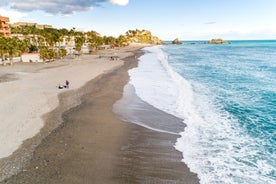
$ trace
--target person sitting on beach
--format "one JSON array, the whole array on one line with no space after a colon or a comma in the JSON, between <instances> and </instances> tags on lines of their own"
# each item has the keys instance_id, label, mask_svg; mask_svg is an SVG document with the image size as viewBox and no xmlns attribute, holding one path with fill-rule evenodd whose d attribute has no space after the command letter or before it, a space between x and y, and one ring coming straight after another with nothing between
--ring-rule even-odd
<instances>
[{"instance_id":1,"label":"person sitting on beach","mask_svg":"<svg viewBox=\"0 0 276 184\"><path fill-rule=\"evenodd\" d=\"M69 88L69 82L70 81L66 80L66 88Z\"/></svg>"},{"instance_id":2,"label":"person sitting on beach","mask_svg":"<svg viewBox=\"0 0 276 184\"><path fill-rule=\"evenodd\" d=\"M58 88L61 89L63 89L63 86L59 84Z\"/></svg>"}]
</instances>

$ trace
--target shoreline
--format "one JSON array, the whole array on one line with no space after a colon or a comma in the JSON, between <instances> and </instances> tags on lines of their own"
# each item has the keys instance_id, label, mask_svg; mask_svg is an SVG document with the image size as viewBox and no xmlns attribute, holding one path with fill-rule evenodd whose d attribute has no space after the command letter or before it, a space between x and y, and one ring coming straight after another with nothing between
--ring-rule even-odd
<instances>
[{"instance_id":1,"label":"shoreline","mask_svg":"<svg viewBox=\"0 0 276 184\"><path fill-rule=\"evenodd\" d=\"M66 98L70 101L72 96L69 91L60 95L60 104L56 109L43 118L48 122L55 122L57 117L62 113L63 122L59 127L54 129L35 149L34 153L28 164L19 173L4 181L6 183L98 183L132 183L157 182L191 183L199 183L195 174L191 173L184 163L180 162L182 158L180 152L176 151L173 146L176 136L157 132L126 122L121 121L112 111L112 106L122 95L124 86L127 82L129 77L127 71L131 68L137 66L137 57L142 54L142 50L137 50L134 55L124 58L124 65L93 79L80 89L77 89L81 103L65 112L60 111L63 105L70 102L66 102ZM150 139L152 145L156 144L156 148L150 149L148 140ZM145 153L151 153L150 155L146 154L134 155L140 152L145 149ZM152 162L152 158L156 157L160 158ZM43 131L47 132L46 126Z\"/></svg>"}]
</instances>

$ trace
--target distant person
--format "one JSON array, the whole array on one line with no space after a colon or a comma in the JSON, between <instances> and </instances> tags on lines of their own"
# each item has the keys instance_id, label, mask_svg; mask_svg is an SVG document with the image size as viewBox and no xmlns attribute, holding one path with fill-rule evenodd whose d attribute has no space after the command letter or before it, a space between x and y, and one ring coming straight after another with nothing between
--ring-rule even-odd
<instances>
[{"instance_id":1,"label":"distant person","mask_svg":"<svg viewBox=\"0 0 276 184\"><path fill-rule=\"evenodd\" d=\"M66 83L66 88L69 88L69 81L67 79L66 81L65 85Z\"/></svg>"},{"instance_id":2,"label":"distant person","mask_svg":"<svg viewBox=\"0 0 276 184\"><path fill-rule=\"evenodd\" d=\"M63 89L63 86L59 84L58 88L61 89Z\"/></svg>"}]
</instances>

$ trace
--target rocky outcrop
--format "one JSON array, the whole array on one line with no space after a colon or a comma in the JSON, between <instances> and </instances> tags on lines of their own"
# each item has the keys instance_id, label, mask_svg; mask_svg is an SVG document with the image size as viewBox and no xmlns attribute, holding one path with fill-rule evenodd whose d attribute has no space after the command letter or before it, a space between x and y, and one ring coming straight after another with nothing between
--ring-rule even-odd
<instances>
[{"instance_id":1,"label":"rocky outcrop","mask_svg":"<svg viewBox=\"0 0 276 184\"><path fill-rule=\"evenodd\" d=\"M229 44L229 42L225 40L218 38L220 39L212 39L207 43L212 44Z\"/></svg>"},{"instance_id":2,"label":"rocky outcrop","mask_svg":"<svg viewBox=\"0 0 276 184\"><path fill-rule=\"evenodd\" d=\"M173 40L172 43L173 44L182 44L182 42L177 38Z\"/></svg>"},{"instance_id":3,"label":"rocky outcrop","mask_svg":"<svg viewBox=\"0 0 276 184\"><path fill-rule=\"evenodd\" d=\"M151 42L154 44L161 45L165 43L156 36L152 36L151 38Z\"/></svg>"},{"instance_id":4,"label":"rocky outcrop","mask_svg":"<svg viewBox=\"0 0 276 184\"><path fill-rule=\"evenodd\" d=\"M137 30L129 30L126 34L125 36L128 41L128 43L139 43L154 44L156 45L163 44L163 41L161 40L157 37L152 35L150 31L146 30L141 30L135 29Z\"/></svg>"}]
</instances>

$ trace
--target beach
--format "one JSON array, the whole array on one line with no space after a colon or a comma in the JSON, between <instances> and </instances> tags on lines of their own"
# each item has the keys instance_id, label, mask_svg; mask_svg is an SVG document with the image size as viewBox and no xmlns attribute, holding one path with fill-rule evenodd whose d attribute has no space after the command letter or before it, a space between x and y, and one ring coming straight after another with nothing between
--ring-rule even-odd
<instances>
[{"instance_id":1,"label":"beach","mask_svg":"<svg viewBox=\"0 0 276 184\"><path fill-rule=\"evenodd\" d=\"M141 126L120 120L113 110L113 104L122 97L124 85L129 81L128 70L137 66L137 58L144 53L139 49L145 46L138 45L119 49L109 49L90 56L82 56L69 61L41 64L16 65L12 68L1 68L0 92L2 105L0 111L4 118L1 122L0 142L2 146L0 154L0 165L1 169L0 182L5 183L199 183L196 175L190 172L186 165L181 161L182 157L181 153L175 150L174 145L179 135L176 135L154 131ZM158 118L149 117L149 120L170 119L166 113L158 111ZM57 87L60 83L64 84L66 79L70 82L69 89L58 89ZM157 111L154 107L147 107L150 112ZM119 59L110 60L111 56Z\"/></svg>"}]
</instances>

